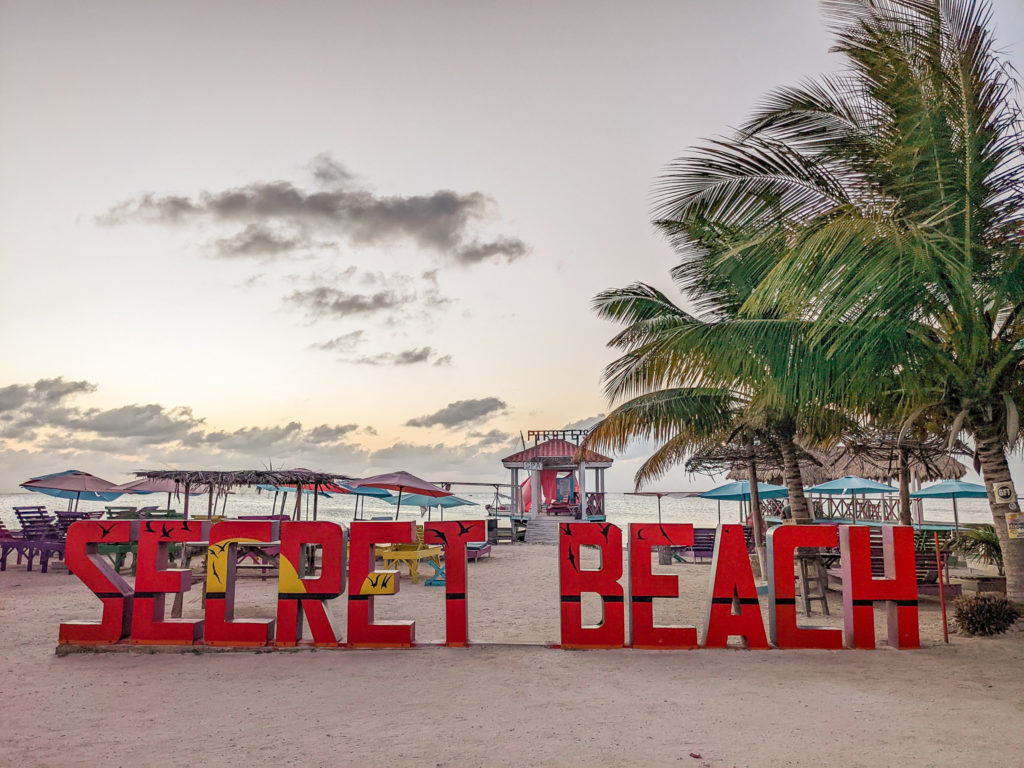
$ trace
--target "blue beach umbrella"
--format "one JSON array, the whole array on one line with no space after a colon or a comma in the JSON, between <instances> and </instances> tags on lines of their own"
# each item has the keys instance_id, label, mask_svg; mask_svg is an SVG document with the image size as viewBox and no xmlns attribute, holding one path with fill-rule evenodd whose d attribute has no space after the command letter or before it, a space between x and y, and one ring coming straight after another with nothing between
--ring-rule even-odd
<instances>
[{"instance_id":1,"label":"blue beach umbrella","mask_svg":"<svg viewBox=\"0 0 1024 768\"><path fill-rule=\"evenodd\" d=\"M812 494L841 495L852 495L852 510L854 523L857 518L856 495L858 494L898 492L899 489L885 484L868 479L854 476L847 476L805 489L805 493Z\"/></svg>"},{"instance_id":2,"label":"blue beach umbrella","mask_svg":"<svg viewBox=\"0 0 1024 768\"><path fill-rule=\"evenodd\" d=\"M749 481L743 480L729 483L700 494L700 498L737 501L750 501L750 488ZM757 486L759 497L763 499L780 498L788 496L788 489L777 485L759 482Z\"/></svg>"},{"instance_id":3,"label":"blue beach umbrella","mask_svg":"<svg viewBox=\"0 0 1024 768\"><path fill-rule=\"evenodd\" d=\"M115 484L85 472L74 470L69 470L30 479L19 486L27 490L69 500L68 510L72 510L72 499L76 510L80 500L93 501L112 501L123 495L124 491Z\"/></svg>"},{"instance_id":4,"label":"blue beach umbrella","mask_svg":"<svg viewBox=\"0 0 1024 768\"><path fill-rule=\"evenodd\" d=\"M988 498L987 489L982 485L955 480L946 480L910 494L911 498L928 498L951 499L953 504L954 522L955 532L959 531L957 498Z\"/></svg>"},{"instance_id":5,"label":"blue beach umbrella","mask_svg":"<svg viewBox=\"0 0 1024 768\"><path fill-rule=\"evenodd\" d=\"M731 482L700 494L700 498L716 499L719 503L718 516L721 524L721 516L720 501L724 500L745 502L750 502L750 485L748 480ZM788 489L784 487L766 483L758 482L757 488L760 499L780 498L788 496Z\"/></svg>"},{"instance_id":6,"label":"blue beach umbrella","mask_svg":"<svg viewBox=\"0 0 1024 768\"><path fill-rule=\"evenodd\" d=\"M443 521L443 509L460 506L478 505L477 503L457 496L434 497L418 494L407 494L402 499L402 503L412 506L417 506L429 508L438 507L441 509L441 518ZM398 497L392 495L381 500L396 506L398 502Z\"/></svg>"},{"instance_id":7,"label":"blue beach umbrella","mask_svg":"<svg viewBox=\"0 0 1024 768\"><path fill-rule=\"evenodd\" d=\"M805 489L805 493L813 493L833 495L847 495L875 493L899 492L897 488L871 480L854 476L848 476L824 483Z\"/></svg>"}]
</instances>

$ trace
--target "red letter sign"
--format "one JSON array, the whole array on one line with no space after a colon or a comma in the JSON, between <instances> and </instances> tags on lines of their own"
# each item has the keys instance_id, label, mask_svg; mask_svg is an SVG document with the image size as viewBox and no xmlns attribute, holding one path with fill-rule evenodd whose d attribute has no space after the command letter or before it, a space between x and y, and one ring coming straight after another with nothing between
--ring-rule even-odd
<instances>
[{"instance_id":1,"label":"red letter sign","mask_svg":"<svg viewBox=\"0 0 1024 768\"><path fill-rule=\"evenodd\" d=\"M344 589L345 560L344 531L340 525L330 522L305 521L301 522L282 522L281 527L281 550L279 560L279 584L276 646L296 646L302 636L303 614L309 624L314 645L323 647L339 645L327 611L327 600L337 598ZM321 575L317 578L305 578L307 545L321 545Z\"/></svg>"},{"instance_id":2,"label":"red letter sign","mask_svg":"<svg viewBox=\"0 0 1024 768\"><path fill-rule=\"evenodd\" d=\"M756 649L768 648L761 614L749 558L749 554L742 526L733 524L719 526L716 538L712 564L712 592L705 625L704 642L705 647L726 647L729 636L742 636L745 647Z\"/></svg>"},{"instance_id":3,"label":"red letter sign","mask_svg":"<svg viewBox=\"0 0 1024 768\"><path fill-rule=\"evenodd\" d=\"M780 648L831 649L842 649L842 634L840 630L812 627L798 627L796 617L796 597L794 575L794 552L799 547L834 547L838 545L838 527L834 525L784 525L771 528L767 535L768 579L769 589L769 630L771 642Z\"/></svg>"},{"instance_id":4,"label":"red letter sign","mask_svg":"<svg viewBox=\"0 0 1024 768\"><path fill-rule=\"evenodd\" d=\"M240 646L268 646L273 636L275 619L234 619L234 595L238 544L272 542L278 535L279 523L255 521L223 521L215 524L211 530L207 561L207 579L205 641L207 645Z\"/></svg>"},{"instance_id":5,"label":"red letter sign","mask_svg":"<svg viewBox=\"0 0 1024 768\"><path fill-rule=\"evenodd\" d=\"M205 541L209 531L209 523L179 520L142 520L140 526L136 574L136 594L131 636L131 642L137 644L170 645L190 645L202 638L204 621L200 620L164 619L166 593L182 593L190 590L192 583L192 569L168 569L170 542Z\"/></svg>"},{"instance_id":6,"label":"red letter sign","mask_svg":"<svg viewBox=\"0 0 1024 768\"><path fill-rule=\"evenodd\" d=\"M693 544L693 524L646 524L630 523L629 530L630 585L630 630L632 647L650 649L683 648L688 649L698 647L696 627L679 627L653 626L653 598L678 598L678 576L665 574L652 574L652 546L687 546Z\"/></svg>"},{"instance_id":7,"label":"red letter sign","mask_svg":"<svg viewBox=\"0 0 1024 768\"><path fill-rule=\"evenodd\" d=\"M352 647L368 648L375 647L409 647L414 642L415 622L407 621L397 621L374 623L374 595L393 594L399 592L399 571L372 571L375 560L374 545L378 543L412 543L416 541L416 528L413 522L353 522L350 529L349 589L348 604L348 645Z\"/></svg>"},{"instance_id":8,"label":"red letter sign","mask_svg":"<svg viewBox=\"0 0 1024 768\"><path fill-rule=\"evenodd\" d=\"M619 648L624 646L624 620L623 587L618 583L622 575L622 553L621 530L611 523L560 523L559 560L561 606L561 644L563 648ZM602 598L602 621L598 626L582 627L582 592L596 592ZM599 570L584 570L580 568L580 550L585 545L598 546L602 564Z\"/></svg>"},{"instance_id":9,"label":"red letter sign","mask_svg":"<svg viewBox=\"0 0 1024 768\"><path fill-rule=\"evenodd\" d=\"M843 581L844 641L847 648L875 649L875 638L873 608L873 601L885 601L887 605L888 644L899 649L920 647L919 634L914 542L912 528L908 526L885 526L882 530L883 546L884 578L873 579L871 563L870 533L868 527L843 525L839 532Z\"/></svg>"},{"instance_id":10,"label":"red letter sign","mask_svg":"<svg viewBox=\"0 0 1024 768\"><path fill-rule=\"evenodd\" d=\"M133 590L104 556L98 554L98 543L126 543L132 541L132 528L138 526L138 521L77 521L69 527L65 547L65 561L69 570L77 576L103 603L102 621L98 622L62 623L59 628L59 644L113 644L127 636L131 625Z\"/></svg>"},{"instance_id":11,"label":"red letter sign","mask_svg":"<svg viewBox=\"0 0 1024 768\"><path fill-rule=\"evenodd\" d=\"M470 521L428 522L425 526L425 544L441 544L444 550L446 599L446 646L464 646L468 644L467 560L467 542L486 541L486 532L484 520Z\"/></svg>"}]
</instances>

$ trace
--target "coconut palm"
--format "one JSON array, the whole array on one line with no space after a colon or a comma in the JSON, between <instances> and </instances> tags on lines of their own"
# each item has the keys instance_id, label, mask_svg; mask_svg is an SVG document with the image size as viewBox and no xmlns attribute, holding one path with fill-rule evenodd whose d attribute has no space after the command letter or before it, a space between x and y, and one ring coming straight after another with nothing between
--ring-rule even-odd
<instances>
[{"instance_id":1,"label":"coconut palm","mask_svg":"<svg viewBox=\"0 0 1024 768\"><path fill-rule=\"evenodd\" d=\"M786 231L783 254L750 294L737 316L810 322L809 344L851 362L838 382L833 370L808 368L790 376L805 387L828 389L836 405L865 412L880 397L895 399L900 420L907 430L925 420L942 425L951 443L962 432L974 438L977 463L989 488L995 529L1003 550L1009 599L1024 603L1024 539L1009 540L1006 519L1011 502L997 502L991 486L1011 481L1005 452L1021 444L1019 409L1024 406L1024 136L1011 73L992 48L989 5L979 0L833 0L824 4L848 70L772 94L737 135L712 144L673 165L662 189L661 215L685 233L691 221L739 233L734 251L778 253L776 242L766 248L758 231ZM779 334L771 323L748 327L749 336Z\"/></svg>"}]
</instances>

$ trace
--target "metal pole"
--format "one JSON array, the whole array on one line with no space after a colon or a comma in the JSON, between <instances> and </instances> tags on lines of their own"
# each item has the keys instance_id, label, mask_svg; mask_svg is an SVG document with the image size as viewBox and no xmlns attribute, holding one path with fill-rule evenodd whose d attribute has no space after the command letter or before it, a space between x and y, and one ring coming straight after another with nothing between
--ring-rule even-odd
<instances>
[{"instance_id":1,"label":"metal pole","mask_svg":"<svg viewBox=\"0 0 1024 768\"><path fill-rule=\"evenodd\" d=\"M958 512L957 503L955 495L952 499L954 516L955 528L955 533L958 534L959 532Z\"/></svg>"}]
</instances>

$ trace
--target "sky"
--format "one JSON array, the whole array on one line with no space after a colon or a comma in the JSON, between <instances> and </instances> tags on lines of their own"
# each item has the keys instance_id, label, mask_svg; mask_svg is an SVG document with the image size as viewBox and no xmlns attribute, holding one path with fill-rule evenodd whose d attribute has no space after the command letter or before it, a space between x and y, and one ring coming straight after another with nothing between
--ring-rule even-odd
<instances>
[{"instance_id":1,"label":"sky","mask_svg":"<svg viewBox=\"0 0 1024 768\"><path fill-rule=\"evenodd\" d=\"M673 2L190 2L0 2L0 493L36 475L75 467L120 482L137 469L304 467L361 476L401 468L432 480L506 480L499 458L520 449L520 431L588 425L610 408L600 388L614 326L595 317L590 303L597 292L641 280L676 295L668 276L675 254L650 224L653 186L670 161L741 122L769 90L839 68L818 3L808 0L677 0ZM995 37L1016 69L1024 71L1024 6L1016 0L994 1ZM625 451L608 474L608 490L627 491L649 445ZM662 488L710 487L679 468L657 484Z\"/></svg>"}]
</instances>

